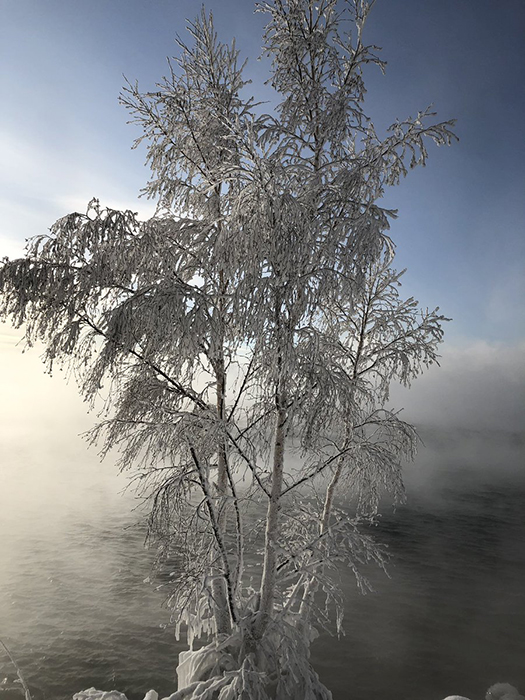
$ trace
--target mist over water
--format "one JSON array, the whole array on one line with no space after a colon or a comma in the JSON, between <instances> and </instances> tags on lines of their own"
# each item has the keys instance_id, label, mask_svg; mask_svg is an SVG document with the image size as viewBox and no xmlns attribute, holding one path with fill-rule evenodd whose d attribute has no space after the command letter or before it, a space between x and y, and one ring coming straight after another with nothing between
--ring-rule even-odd
<instances>
[{"instance_id":1,"label":"mist over water","mask_svg":"<svg viewBox=\"0 0 525 700\"><path fill-rule=\"evenodd\" d=\"M12 456L3 469L2 507L0 514L0 636L7 644L22 670L35 699L70 699L75 692L93 685L106 689L135 690L129 698L143 698L139 691L154 686L167 693L172 688L178 651L184 647L174 644L173 634L160 627L168 622L166 610L160 608L165 596L143 582L150 572L152 555L144 549L144 530L136 526L141 514L132 510L137 504L131 494L121 492L127 483L109 463L101 465L81 441L60 457L45 441L39 451L30 445L13 446ZM13 678L13 667L3 658L0 664L0 681L5 676Z\"/></svg>"},{"instance_id":2,"label":"mist over water","mask_svg":"<svg viewBox=\"0 0 525 700\"><path fill-rule=\"evenodd\" d=\"M374 534L389 546L392 557L387 573L371 568L367 572L375 592L361 596L349 571L341 574L346 594L346 636L340 640L324 634L313 644L313 663L336 700L379 698L383 700L437 700L454 692L481 699L488 685L503 679L525 689L525 481L523 438L510 432L420 430L425 444L415 466L407 468L408 504L394 510L387 506ZM64 700L88 686L124 691L131 700L140 700L150 687L165 695L175 690L177 655L186 645L175 641L163 603L165 592L143 582L149 573L153 554L143 551L143 530L134 525L141 518L131 493L120 494L127 480L117 476L111 462L102 464L80 441L69 446L43 439L30 444L4 435L0 519L0 636L8 645L22 669L35 700ZM0 678L15 679L12 666L1 657ZM0 693L1 700L22 697L14 693Z\"/></svg>"},{"instance_id":3,"label":"mist over water","mask_svg":"<svg viewBox=\"0 0 525 700\"><path fill-rule=\"evenodd\" d=\"M427 449L419 475L409 473L409 503L384 515L375 531L377 538L388 545L393 559L387 568L390 578L375 568L367 572L375 592L366 596L350 593L346 603L347 634L342 643L329 646L329 640L323 635L315 649L318 670L334 692L334 698L364 700L371 697L410 700L439 699L454 693L482 699L491 683L504 680L525 688L525 475L523 467L523 440L514 434L482 435L474 431L452 434L427 431ZM347 590L351 590L351 576L346 576ZM440 465L443 457L451 461ZM344 676L337 669L346 669Z\"/></svg>"}]
</instances>

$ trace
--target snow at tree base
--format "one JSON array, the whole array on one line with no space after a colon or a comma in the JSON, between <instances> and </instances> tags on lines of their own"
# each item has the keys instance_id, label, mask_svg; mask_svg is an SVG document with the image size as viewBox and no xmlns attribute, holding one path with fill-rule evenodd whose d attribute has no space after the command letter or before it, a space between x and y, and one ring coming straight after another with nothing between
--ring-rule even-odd
<instances>
[{"instance_id":1,"label":"snow at tree base","mask_svg":"<svg viewBox=\"0 0 525 700\"><path fill-rule=\"evenodd\" d=\"M362 39L370 4L362 0L276 0L256 5L268 18L261 51L272 60L269 80L278 102L271 114L249 97L235 46L221 43L205 10L188 26L190 39L170 65L170 75L149 92L130 82L120 99L141 131L152 175L143 192L158 203L155 217L141 222L133 212L111 210L92 199L85 214L74 212L57 221L49 233L30 240L25 259L3 261L0 269L1 317L26 330L27 343L44 342L49 369L59 363L69 367L86 401L100 410L100 420L89 436L104 454L117 446L122 469L132 472L140 495L149 498L148 536L161 562L175 561L169 601L177 636L186 634L190 650L180 657L179 687L170 700L296 699L327 700L332 696L310 664L310 644L321 627L342 633L342 594L335 575L339 566L351 567L360 589L369 586L360 566L373 562L385 567L386 552L365 527L375 522L382 500L403 501L402 462L414 457L418 434L388 404L390 383L407 385L436 360L445 317L399 295L401 273L393 270L394 244L386 233L396 212L379 206L386 187L398 184L410 168L426 164L428 142L450 144L452 121L435 123L429 110L393 124L382 139L363 110L365 64L385 65ZM124 698L92 690L77 694L75 698Z\"/></svg>"},{"instance_id":2,"label":"snow at tree base","mask_svg":"<svg viewBox=\"0 0 525 700\"><path fill-rule=\"evenodd\" d=\"M524 698L513 685L505 683L497 683L489 688L485 696L485 700L524 700ZM92 688L74 695L73 700L127 700L126 696L116 691L105 692L96 690ZM184 690L181 690L161 700L182 700L189 695L184 695ZM155 691L151 690L144 696L144 700L158 700L158 695ZM205 692L205 687L195 691L194 697L208 697ZM443 700L470 700L463 696L455 695L449 696ZM201 682L200 686L205 686ZM181 687L186 688L186 686Z\"/></svg>"}]
</instances>

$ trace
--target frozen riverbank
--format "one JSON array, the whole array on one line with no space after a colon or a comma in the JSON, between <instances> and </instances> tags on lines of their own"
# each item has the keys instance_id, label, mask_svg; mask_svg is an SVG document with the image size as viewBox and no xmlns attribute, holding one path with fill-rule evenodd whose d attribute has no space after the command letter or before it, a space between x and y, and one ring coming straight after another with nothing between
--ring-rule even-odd
<instances>
[{"instance_id":1,"label":"frozen riverbank","mask_svg":"<svg viewBox=\"0 0 525 700\"><path fill-rule=\"evenodd\" d=\"M485 700L525 700L515 687L506 683L497 683L489 688L485 696ZM73 700L127 700L125 695L116 691L103 692L92 688L75 695ZM149 690L144 697L144 700L158 700L158 695L154 690ZM178 692L161 700L182 700L182 695ZM470 700L463 696L453 695L455 696L449 696L444 700Z\"/></svg>"}]
</instances>

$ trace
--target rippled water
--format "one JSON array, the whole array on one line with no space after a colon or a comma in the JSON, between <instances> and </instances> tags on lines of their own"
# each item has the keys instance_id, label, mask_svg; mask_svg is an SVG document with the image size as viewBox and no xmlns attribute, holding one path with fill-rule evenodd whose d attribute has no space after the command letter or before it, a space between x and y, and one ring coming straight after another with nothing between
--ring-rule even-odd
<instances>
[{"instance_id":1,"label":"rippled water","mask_svg":"<svg viewBox=\"0 0 525 700\"><path fill-rule=\"evenodd\" d=\"M525 470L521 469L522 445L507 435L491 436L471 434L448 436L430 433L418 469L408 474L410 504L385 514L375 532L393 553L388 577L378 569L367 572L376 592L360 596L351 575L342 574L347 596L345 637L339 641L323 634L313 647L313 661L325 683L333 690L334 700L437 700L453 692L481 698L489 685L501 679L525 688ZM49 446L39 449L11 443L2 481L0 520L0 634L19 663L35 699L64 700L83 687L118 688L132 700L140 700L151 686L166 694L173 691L178 652L184 648L163 625L167 620L162 591L143 583L152 560L143 549L143 533L133 525L137 518L131 497L117 495L124 483L111 475L111 465L100 465L79 446L67 454L53 454ZM13 667L2 657L0 677L13 681ZM23 696L2 692L0 700Z\"/></svg>"}]
</instances>

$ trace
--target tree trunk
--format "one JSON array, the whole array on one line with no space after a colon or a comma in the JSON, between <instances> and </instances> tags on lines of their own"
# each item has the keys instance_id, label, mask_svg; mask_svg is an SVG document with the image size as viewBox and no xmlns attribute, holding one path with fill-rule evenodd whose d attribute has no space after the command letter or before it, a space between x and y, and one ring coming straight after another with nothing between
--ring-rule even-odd
<instances>
[{"instance_id":1,"label":"tree trunk","mask_svg":"<svg viewBox=\"0 0 525 700\"><path fill-rule=\"evenodd\" d=\"M329 527L331 511L334 496L342 470L343 463L342 459L340 459L333 476L326 490L324 506L320 529L320 535L324 535Z\"/></svg>"},{"instance_id":2,"label":"tree trunk","mask_svg":"<svg viewBox=\"0 0 525 700\"><path fill-rule=\"evenodd\" d=\"M220 329L217 333L216 344L216 355L213 362L216 379L216 404L217 418L222 428L225 420L226 374L224 356L224 296L226 289L223 272L221 269L220 274L220 295L217 307L217 314ZM225 439L221 433L217 446L217 480L216 484L217 496L217 525L223 541L226 528L226 500L228 493L228 459ZM231 630L231 622L228 601L227 583L225 579L218 576L213 580L212 588L215 605L216 634L228 634Z\"/></svg>"},{"instance_id":3,"label":"tree trunk","mask_svg":"<svg viewBox=\"0 0 525 700\"><path fill-rule=\"evenodd\" d=\"M217 449L218 453L218 469L216 486L217 492L217 526L222 537L225 533L226 525L226 498L228 488L227 459L225 440L220 437ZM225 579L218 576L213 581L212 588L215 605L215 617L217 634L228 634L231 629L231 622L227 599L227 587ZM217 416L221 423L224 419L225 384L224 358L220 357L216 366L217 379L216 383L217 391Z\"/></svg>"},{"instance_id":4,"label":"tree trunk","mask_svg":"<svg viewBox=\"0 0 525 700\"><path fill-rule=\"evenodd\" d=\"M318 533L322 536L327 532L330 524L330 519L333 502L334 497L341 474L343 466L343 459L340 458L334 473L326 491L322 517ZM309 616L309 608L317 587L315 580L310 578L305 587L299 610L301 617Z\"/></svg>"},{"instance_id":5,"label":"tree trunk","mask_svg":"<svg viewBox=\"0 0 525 700\"><path fill-rule=\"evenodd\" d=\"M283 480L284 462L284 453L286 434L286 425L288 414L283 397L278 399L277 421L276 421L271 490L267 512L263 571L260 592L260 598L258 615L254 628L254 637L259 640L264 633L272 614L274 601L276 568L277 557L276 548L278 532L278 519Z\"/></svg>"}]
</instances>

